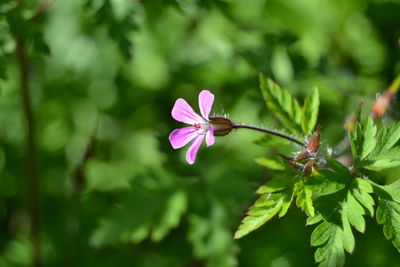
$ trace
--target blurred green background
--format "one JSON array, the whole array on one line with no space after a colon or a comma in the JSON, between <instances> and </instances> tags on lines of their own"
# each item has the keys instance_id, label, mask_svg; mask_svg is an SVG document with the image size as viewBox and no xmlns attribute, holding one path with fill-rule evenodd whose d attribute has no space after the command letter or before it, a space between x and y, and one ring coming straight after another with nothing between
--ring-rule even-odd
<instances>
[{"instance_id":1,"label":"blurred green background","mask_svg":"<svg viewBox=\"0 0 400 267\"><path fill-rule=\"evenodd\" d=\"M266 147L253 143L262 135L242 130L217 140L215 145L206 149L203 145L193 166L185 162L185 149L173 150L168 140L169 132L184 125L171 119L170 111L176 99L183 96L197 111L197 95L203 89L211 90L215 95L213 114L228 116L236 122L252 123L279 129L280 125L267 110L258 87L258 73L262 72L271 77L301 100L312 86L318 86L322 95L319 122L325 126L321 137L325 146L335 146L345 135L344 120L364 98L368 107L400 71L400 1L396 0L168 0L0 0L0 266L31 266L33 249L29 237L31 190L26 162L32 160L26 149L27 126L21 95L21 62L17 58L18 42L23 45L27 58L29 92L34 124L38 186L39 234L40 244L40 260L44 266L261 266L282 267L315 265L309 239L314 226L305 227L305 215L294 206L282 220L275 218L257 231L239 240L233 240L233 234L247 208L256 199L255 188L274 174L254 163L253 158L274 155L280 146ZM367 232L363 235L356 232L356 247L353 255L346 255L346 266L400 266L400 255L384 237L374 218L367 218ZM399 168L374 175L378 182L391 182L398 178ZM400 118L397 97L386 120Z\"/></svg>"}]
</instances>

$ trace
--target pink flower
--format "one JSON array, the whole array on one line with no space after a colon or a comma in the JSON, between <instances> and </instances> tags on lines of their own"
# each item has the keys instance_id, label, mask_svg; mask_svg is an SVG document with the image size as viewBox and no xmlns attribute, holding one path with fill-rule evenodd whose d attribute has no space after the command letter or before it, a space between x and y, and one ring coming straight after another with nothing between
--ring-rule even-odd
<instances>
[{"instance_id":1,"label":"pink flower","mask_svg":"<svg viewBox=\"0 0 400 267\"><path fill-rule=\"evenodd\" d=\"M173 118L178 121L191 125L190 127L187 127L176 129L169 135L169 141L174 149L179 149L186 145L193 140L186 154L186 159L189 164L193 164L195 161L196 155L203 140L205 137L207 146L210 146L214 144L214 130L210 123L209 115L214 101L214 96L209 90L202 90L199 95L199 105L201 116L197 114L185 100L181 98L177 99L171 113Z\"/></svg>"}]
</instances>

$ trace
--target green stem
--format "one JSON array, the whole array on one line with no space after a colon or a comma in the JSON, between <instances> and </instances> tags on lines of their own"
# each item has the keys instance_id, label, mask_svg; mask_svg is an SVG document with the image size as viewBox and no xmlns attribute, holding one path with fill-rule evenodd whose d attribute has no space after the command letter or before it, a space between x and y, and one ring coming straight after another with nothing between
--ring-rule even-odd
<instances>
[{"instance_id":1,"label":"green stem","mask_svg":"<svg viewBox=\"0 0 400 267\"><path fill-rule=\"evenodd\" d=\"M400 75L390 84L392 85L390 85L388 90L394 94L397 93L397 92L400 88Z\"/></svg>"}]
</instances>

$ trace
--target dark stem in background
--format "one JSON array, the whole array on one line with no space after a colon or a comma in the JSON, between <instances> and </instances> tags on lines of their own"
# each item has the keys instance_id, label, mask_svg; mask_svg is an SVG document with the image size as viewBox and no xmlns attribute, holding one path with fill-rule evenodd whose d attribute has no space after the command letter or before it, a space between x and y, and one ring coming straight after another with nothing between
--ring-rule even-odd
<instances>
[{"instance_id":1,"label":"dark stem in background","mask_svg":"<svg viewBox=\"0 0 400 267\"><path fill-rule=\"evenodd\" d=\"M56 0L42 0L38 5L35 14L29 19L32 20L36 19L42 16L54 2Z\"/></svg>"},{"instance_id":2,"label":"dark stem in background","mask_svg":"<svg viewBox=\"0 0 400 267\"><path fill-rule=\"evenodd\" d=\"M81 228L81 193L85 186L86 182L85 171L85 167L88 162L93 156L97 145L96 140L96 134L99 128L100 120L99 118L96 118L94 127L93 132L80 161L73 171L71 175L72 182L73 186L71 212L70 210L69 217L67 223L70 227L68 227L68 248L66 252L67 256L67 260L66 262L67 266L74 266L78 265L79 261L78 252L77 254L78 248L76 245L79 241L80 234Z\"/></svg>"},{"instance_id":3,"label":"dark stem in background","mask_svg":"<svg viewBox=\"0 0 400 267\"><path fill-rule=\"evenodd\" d=\"M22 101L27 130L26 136L27 164L26 172L28 181L27 184L30 218L30 231L33 253L32 258L33 262L32 263L33 266L40 266L40 250L39 227L39 214L38 191L38 179L36 167L36 154L34 118L30 101L29 86L29 78L28 61L24 43L18 35L15 34L17 58L20 74L20 78Z\"/></svg>"},{"instance_id":4,"label":"dark stem in background","mask_svg":"<svg viewBox=\"0 0 400 267\"><path fill-rule=\"evenodd\" d=\"M235 128L237 129L241 128L254 130L269 134L273 135L286 139L290 141L298 144L304 147L305 147L305 144L290 136L276 131L260 127L251 125L239 124L237 124L233 123L232 126L235 130Z\"/></svg>"}]
</instances>

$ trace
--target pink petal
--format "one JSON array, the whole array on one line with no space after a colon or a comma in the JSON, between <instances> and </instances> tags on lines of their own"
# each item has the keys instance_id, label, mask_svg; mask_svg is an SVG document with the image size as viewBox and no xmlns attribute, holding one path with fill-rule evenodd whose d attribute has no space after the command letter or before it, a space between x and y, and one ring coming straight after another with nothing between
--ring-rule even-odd
<instances>
[{"instance_id":1,"label":"pink petal","mask_svg":"<svg viewBox=\"0 0 400 267\"><path fill-rule=\"evenodd\" d=\"M199 103L200 111L204 119L205 118L207 120L213 104L214 100L214 96L211 92L207 90L204 90L200 92L199 97Z\"/></svg>"},{"instance_id":2,"label":"pink petal","mask_svg":"<svg viewBox=\"0 0 400 267\"><path fill-rule=\"evenodd\" d=\"M177 99L171 113L173 118L178 121L193 125L193 124L198 123L204 123L205 121L203 118L198 115L184 99L180 98L178 99Z\"/></svg>"},{"instance_id":3,"label":"pink petal","mask_svg":"<svg viewBox=\"0 0 400 267\"><path fill-rule=\"evenodd\" d=\"M186 159L189 164L193 164L195 161L196 155L201 144L204 138L204 135L198 135L194 140L192 144L190 146L186 154Z\"/></svg>"},{"instance_id":4,"label":"pink petal","mask_svg":"<svg viewBox=\"0 0 400 267\"><path fill-rule=\"evenodd\" d=\"M209 129L206 134L206 142L207 146L210 146L214 144L215 140L213 131L212 127L209 127Z\"/></svg>"},{"instance_id":5,"label":"pink petal","mask_svg":"<svg viewBox=\"0 0 400 267\"><path fill-rule=\"evenodd\" d=\"M180 148L186 145L187 144L194 138L198 135L194 130L193 127L187 127L183 128L175 129L169 136L169 140L173 148L176 149Z\"/></svg>"}]
</instances>

